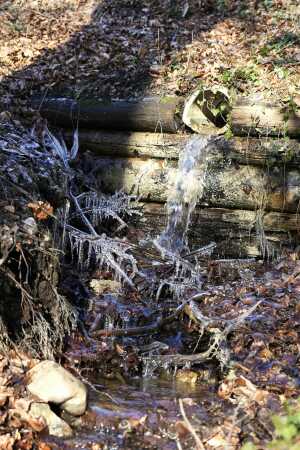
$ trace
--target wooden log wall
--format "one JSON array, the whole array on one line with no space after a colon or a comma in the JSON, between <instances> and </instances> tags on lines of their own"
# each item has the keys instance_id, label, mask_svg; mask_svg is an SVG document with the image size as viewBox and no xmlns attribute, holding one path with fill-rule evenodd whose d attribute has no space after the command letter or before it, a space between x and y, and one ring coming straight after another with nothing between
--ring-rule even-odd
<instances>
[{"instance_id":1,"label":"wooden log wall","mask_svg":"<svg viewBox=\"0 0 300 450\"><path fill-rule=\"evenodd\" d=\"M216 254L222 257L267 256L275 255L283 246L300 241L300 219L298 215L300 203L300 141L286 137L300 137L300 116L298 110L286 112L281 106L264 103L255 103L246 99L238 99L233 105L228 119L235 135L232 139L219 138L210 159L204 182L204 195L193 217L189 233L192 247L207 245L211 240L217 243ZM144 215L136 226L135 237L141 234L156 236L162 231L167 219L164 205L174 182L177 171L177 161L191 135L188 131L179 131L178 113L182 107L182 99L174 98L167 101L149 99L140 103L125 102L109 104L90 102L80 103L63 99L48 99L40 106L40 112L56 126L74 128L79 124L79 140L87 170L91 170L98 181L100 190L109 194L121 189L136 194L143 203ZM199 130L205 134L220 133L214 123L208 126L204 121ZM65 139L70 142L73 132L67 128L62 132Z\"/></svg>"}]
</instances>

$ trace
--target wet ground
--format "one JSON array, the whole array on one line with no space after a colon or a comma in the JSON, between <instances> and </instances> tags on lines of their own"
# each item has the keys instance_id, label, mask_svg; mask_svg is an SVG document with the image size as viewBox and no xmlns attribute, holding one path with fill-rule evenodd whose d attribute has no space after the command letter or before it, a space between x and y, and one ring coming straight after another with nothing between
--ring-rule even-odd
<instances>
[{"instance_id":1,"label":"wet ground","mask_svg":"<svg viewBox=\"0 0 300 450\"><path fill-rule=\"evenodd\" d=\"M209 415L206 409L207 405L214 401L216 389L207 383L196 384L177 381L175 377L170 374L164 379L157 378L145 379L138 378L122 385L119 381L98 380L100 389L108 393L111 399L102 394L90 392L90 403L85 426L74 438L57 444L67 449L139 449L143 448L178 449L178 444L185 448L193 448L193 440L188 434L184 424L179 402L182 401L184 410L189 417L197 417L197 421L205 428L208 424ZM180 445L181 438L183 441Z\"/></svg>"}]
</instances>

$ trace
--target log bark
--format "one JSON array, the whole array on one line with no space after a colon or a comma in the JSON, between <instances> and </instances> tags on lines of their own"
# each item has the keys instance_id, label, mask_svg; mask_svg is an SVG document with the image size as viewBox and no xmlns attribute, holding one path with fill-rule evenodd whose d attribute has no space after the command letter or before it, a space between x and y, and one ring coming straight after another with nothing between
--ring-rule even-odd
<instances>
[{"instance_id":1,"label":"log bark","mask_svg":"<svg viewBox=\"0 0 300 450\"><path fill-rule=\"evenodd\" d=\"M116 101L108 102L92 100L86 100L78 101L66 98L51 98L43 99L37 98L32 100L30 105L33 109L37 109L42 116L51 122L54 126L80 127L121 130L161 132L168 132L173 133L177 131L179 127L178 113L180 112L183 101L180 97L166 97L160 98L156 97L137 101Z\"/></svg>"},{"instance_id":2,"label":"log bark","mask_svg":"<svg viewBox=\"0 0 300 450\"><path fill-rule=\"evenodd\" d=\"M246 257L273 257L281 252L284 247L300 241L300 218L295 214L271 212L263 214L261 222L259 218L259 213L254 211L240 210L232 210L221 208L197 208L192 216L188 234L189 246L193 250L214 241L217 245L213 255L220 258L227 257L241 258ZM136 226L137 230L131 234L136 234L138 238L145 237L154 239L161 233L165 226L167 221L166 209L163 204L151 203L144 203L142 217Z\"/></svg>"},{"instance_id":3,"label":"log bark","mask_svg":"<svg viewBox=\"0 0 300 450\"><path fill-rule=\"evenodd\" d=\"M252 210L261 209L294 212L298 211L300 198L300 173L297 169L286 170L284 166L281 171L278 167L271 167L266 171L264 167L256 166L247 166L225 163L221 168L219 164L208 167L204 180L204 194L199 204L204 205L237 209L248 209ZM100 190L111 193L123 189L128 193L136 193L142 200L157 202L166 202L168 195L176 177L177 169L177 161L148 158L122 158L96 157L86 154L86 164L87 170L91 170L98 180Z\"/></svg>"},{"instance_id":4,"label":"log bark","mask_svg":"<svg viewBox=\"0 0 300 450\"><path fill-rule=\"evenodd\" d=\"M238 226L240 230L247 230L248 232L255 229L256 223L260 213L256 211L236 209L236 210L220 208L197 207L193 213L192 218L192 225L211 226L214 228L214 224L217 223L230 227ZM271 211L262 213L262 224L265 231L272 232L295 232L300 234L300 215L291 213L269 212ZM164 204L161 203L141 202L143 210L144 216L151 218L158 224L157 220L161 220L161 226L166 225L167 215L167 211Z\"/></svg>"},{"instance_id":5,"label":"log bark","mask_svg":"<svg viewBox=\"0 0 300 450\"><path fill-rule=\"evenodd\" d=\"M138 101L116 101L108 102L92 100L86 100L78 101L66 98L36 98L32 100L30 106L39 111L41 115L57 126L77 126L91 128L137 131L162 132L176 132L183 122L179 118L183 105L183 98L171 97L143 99ZM285 106L269 103L259 99L239 98L233 102L231 111L226 119L235 135L292 136L300 136L300 114L299 107L295 104ZM197 131L204 134L219 133L220 129L207 117L201 114L197 124Z\"/></svg>"},{"instance_id":6,"label":"log bark","mask_svg":"<svg viewBox=\"0 0 300 450\"><path fill-rule=\"evenodd\" d=\"M292 108L291 105L283 106L257 100L253 99L241 98L234 103L229 117L229 122L231 125L232 132L237 135L252 135L275 136L300 136L300 108L295 104Z\"/></svg>"},{"instance_id":7,"label":"log bark","mask_svg":"<svg viewBox=\"0 0 300 450\"><path fill-rule=\"evenodd\" d=\"M80 150L92 150L96 155L103 156L113 156L132 157L139 156L144 157L159 158L178 159L180 153L189 140L191 136L190 134L177 134L134 132L121 132L95 131L83 129L79 134ZM298 166L300 162L300 144L297 140L273 139L240 138L236 137L228 140L222 138L217 145L224 157L238 162L242 164L262 165L266 165L286 164L290 166ZM63 133L64 140L72 142L73 137L73 132L68 130Z\"/></svg>"}]
</instances>

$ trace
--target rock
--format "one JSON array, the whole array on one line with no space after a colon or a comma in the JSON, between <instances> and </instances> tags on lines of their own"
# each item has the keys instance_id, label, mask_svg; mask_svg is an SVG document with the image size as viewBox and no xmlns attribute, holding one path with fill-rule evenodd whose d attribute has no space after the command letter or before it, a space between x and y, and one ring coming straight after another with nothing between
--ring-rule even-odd
<instances>
[{"instance_id":1,"label":"rock","mask_svg":"<svg viewBox=\"0 0 300 450\"><path fill-rule=\"evenodd\" d=\"M29 412L31 416L35 418L42 417L45 421L48 427L49 434L57 437L61 437L66 438L72 436L73 433L71 427L63 420L59 417L51 410L50 406L46 403L33 402L31 404Z\"/></svg>"},{"instance_id":2,"label":"rock","mask_svg":"<svg viewBox=\"0 0 300 450\"><path fill-rule=\"evenodd\" d=\"M31 394L35 395L44 402L51 402L60 406L60 408L72 415L77 416L81 415L85 412L87 405L87 391L86 387L81 381L77 379L70 373L58 364L52 361L43 361L28 372L29 382L27 388Z\"/></svg>"},{"instance_id":3,"label":"rock","mask_svg":"<svg viewBox=\"0 0 300 450\"><path fill-rule=\"evenodd\" d=\"M177 371L176 376L176 381L182 383L188 383L192 385L196 384L198 378L198 374L196 372L189 370L185 369L181 369Z\"/></svg>"}]
</instances>

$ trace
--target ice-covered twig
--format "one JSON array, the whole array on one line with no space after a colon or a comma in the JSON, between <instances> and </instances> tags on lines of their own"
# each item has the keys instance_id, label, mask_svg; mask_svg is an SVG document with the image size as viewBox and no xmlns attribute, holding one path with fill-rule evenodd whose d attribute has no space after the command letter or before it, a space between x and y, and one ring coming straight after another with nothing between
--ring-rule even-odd
<instances>
[{"instance_id":1,"label":"ice-covered twig","mask_svg":"<svg viewBox=\"0 0 300 450\"><path fill-rule=\"evenodd\" d=\"M97 233L92 225L83 212L76 197L76 196L73 195L71 191L69 192L71 199L72 199L81 218L83 222L87 227L93 236L98 236L98 233Z\"/></svg>"},{"instance_id":2,"label":"ice-covered twig","mask_svg":"<svg viewBox=\"0 0 300 450\"><path fill-rule=\"evenodd\" d=\"M59 140L55 135L51 133L47 126L45 126L44 133L44 138L46 146L48 145L61 160L63 162L64 168L68 170L70 168L69 163L72 160L76 158L78 151L79 147L78 134L77 128L74 133L73 140L73 144L71 150L69 152L65 143L63 139Z\"/></svg>"},{"instance_id":3,"label":"ice-covered twig","mask_svg":"<svg viewBox=\"0 0 300 450\"><path fill-rule=\"evenodd\" d=\"M150 334L156 332L160 329L167 324L172 323L178 316L182 311L187 303L188 303L192 300L198 299L207 295L207 292L199 292L190 298L182 302L182 304L177 307L173 313L168 316L164 318L162 317L158 318L155 322L148 325L138 327L124 328L106 329L100 330L95 332L95 335L108 337L111 336L126 336L141 335Z\"/></svg>"},{"instance_id":4,"label":"ice-covered twig","mask_svg":"<svg viewBox=\"0 0 300 450\"><path fill-rule=\"evenodd\" d=\"M257 307L261 304L261 299L253 306L245 311L236 318L232 319L225 319L218 317L208 317L203 315L200 310L197 304L193 301L190 302L189 306L194 317L205 326L215 326L221 323L227 324L223 332L224 336L227 335L245 321L246 318L250 316Z\"/></svg>"},{"instance_id":5,"label":"ice-covered twig","mask_svg":"<svg viewBox=\"0 0 300 450\"><path fill-rule=\"evenodd\" d=\"M221 343L225 340L228 334L235 329L251 315L256 308L260 305L261 301L257 302L254 306L243 312L238 318L234 319L210 318L203 315L195 305L198 306L192 301L195 299L190 299L185 303L194 303L194 308L193 312L196 319L198 319L202 326L206 328L210 326L209 332L213 335L207 350L204 352L186 355L179 354L167 355L151 356L151 363L155 362L157 367L163 366L164 364L168 364L178 366L187 364L200 363L216 357L223 362L219 355ZM226 328L222 331L219 327L210 328L214 325L218 325L216 324L222 322L227 324ZM144 362L147 362L147 358L143 358Z\"/></svg>"}]
</instances>

